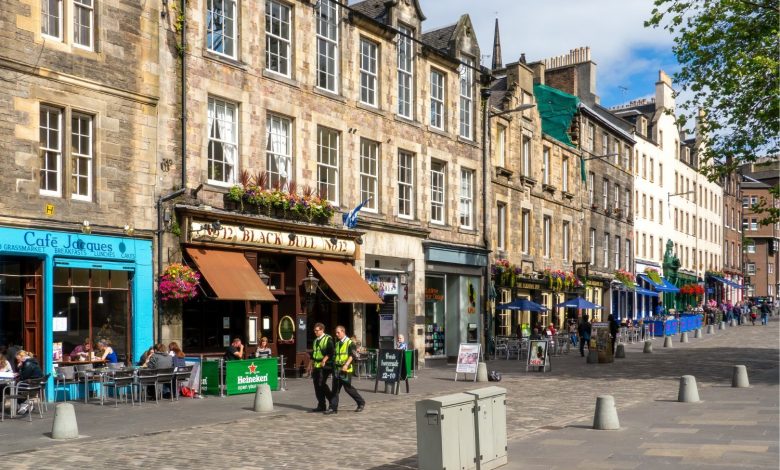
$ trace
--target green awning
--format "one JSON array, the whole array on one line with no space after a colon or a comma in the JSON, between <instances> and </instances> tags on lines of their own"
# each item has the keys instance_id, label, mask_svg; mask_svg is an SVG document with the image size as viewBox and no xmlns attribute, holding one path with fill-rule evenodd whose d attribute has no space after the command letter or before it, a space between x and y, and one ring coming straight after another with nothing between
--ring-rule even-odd
<instances>
[{"instance_id":1,"label":"green awning","mask_svg":"<svg viewBox=\"0 0 780 470\"><path fill-rule=\"evenodd\" d=\"M535 84L534 89L538 111L541 117L543 133L548 135L572 147L575 147L568 134L574 116L578 109L580 99L577 97L548 86L540 84Z\"/></svg>"}]
</instances>

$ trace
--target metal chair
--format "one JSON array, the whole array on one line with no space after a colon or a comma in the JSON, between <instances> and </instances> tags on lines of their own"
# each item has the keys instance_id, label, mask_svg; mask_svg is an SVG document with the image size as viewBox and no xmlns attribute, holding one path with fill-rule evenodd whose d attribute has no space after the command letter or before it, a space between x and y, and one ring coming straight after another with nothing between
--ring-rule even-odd
<instances>
[{"instance_id":1,"label":"metal chair","mask_svg":"<svg viewBox=\"0 0 780 470\"><path fill-rule=\"evenodd\" d=\"M90 392L89 384L90 380L94 375L94 367L92 363L82 364L76 366L76 377L84 383L84 402L88 403Z\"/></svg>"},{"instance_id":2,"label":"metal chair","mask_svg":"<svg viewBox=\"0 0 780 470\"><path fill-rule=\"evenodd\" d=\"M70 398L71 390L71 385L78 385L80 381L77 376L75 366L61 366L57 368L57 374L54 382L55 386L54 395L54 401L57 402L57 392L62 389L64 397Z\"/></svg>"},{"instance_id":3,"label":"metal chair","mask_svg":"<svg viewBox=\"0 0 780 470\"><path fill-rule=\"evenodd\" d=\"M193 365L188 365L190 366L179 367L175 369L175 372L171 380L172 396L175 392L175 399L178 400L179 398L179 394L180 384L189 383L192 373ZM193 393L192 398L195 398Z\"/></svg>"},{"instance_id":4,"label":"metal chair","mask_svg":"<svg viewBox=\"0 0 780 470\"><path fill-rule=\"evenodd\" d=\"M109 388L113 390L115 398L115 408L118 407L119 396L119 392L122 391L124 396L125 403L127 403L127 390L129 387L131 394L131 406L134 406L135 394L134 384L135 382L135 374L133 370L117 370L112 373L106 374L101 384L101 405L104 405L105 389Z\"/></svg>"},{"instance_id":5,"label":"metal chair","mask_svg":"<svg viewBox=\"0 0 780 470\"><path fill-rule=\"evenodd\" d=\"M136 384L139 391L139 403L145 401L146 397L147 388L151 386L155 387L155 402L157 403L157 369L139 369L138 372Z\"/></svg>"},{"instance_id":6,"label":"metal chair","mask_svg":"<svg viewBox=\"0 0 780 470\"><path fill-rule=\"evenodd\" d=\"M40 418L43 419L44 393L45 385L50 375L48 373L45 377L34 379L29 379L19 382L13 387L9 386L3 389L2 398L2 406L0 406L0 421L4 421L5 409L5 399L17 400L23 398L30 403L30 408L28 412L28 419L31 423L33 411L37 404Z\"/></svg>"},{"instance_id":7,"label":"metal chair","mask_svg":"<svg viewBox=\"0 0 780 470\"><path fill-rule=\"evenodd\" d=\"M157 400L157 395L159 394L161 399L163 392L163 386L166 385L170 386L171 385L175 375L174 368L163 368L159 369L156 369L157 375L157 379L155 383L155 388L156 402ZM174 402L174 392L172 389L170 392L170 400Z\"/></svg>"}]
</instances>

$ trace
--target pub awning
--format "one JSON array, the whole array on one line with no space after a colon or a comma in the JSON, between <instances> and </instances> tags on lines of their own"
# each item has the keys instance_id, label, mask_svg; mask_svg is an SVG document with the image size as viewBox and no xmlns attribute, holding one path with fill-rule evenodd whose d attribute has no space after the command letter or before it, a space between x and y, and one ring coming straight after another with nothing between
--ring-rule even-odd
<instances>
[{"instance_id":1,"label":"pub awning","mask_svg":"<svg viewBox=\"0 0 780 470\"><path fill-rule=\"evenodd\" d=\"M667 293L672 293L680 291L674 286L669 283L664 279L662 279L662 284L657 283L653 281L650 277L644 274L640 274L639 278L646 282L654 290L658 292Z\"/></svg>"},{"instance_id":2,"label":"pub awning","mask_svg":"<svg viewBox=\"0 0 780 470\"><path fill-rule=\"evenodd\" d=\"M658 297L658 293L641 287L635 287L635 292L640 295L652 297Z\"/></svg>"},{"instance_id":3,"label":"pub awning","mask_svg":"<svg viewBox=\"0 0 780 470\"><path fill-rule=\"evenodd\" d=\"M277 301L265 284L260 280L257 274L242 253L238 252L190 247L185 250L195 263L203 276L218 298L225 300Z\"/></svg>"},{"instance_id":4,"label":"pub awning","mask_svg":"<svg viewBox=\"0 0 780 470\"><path fill-rule=\"evenodd\" d=\"M308 259L309 263L336 295L342 303L354 303L377 304L383 303L382 301L370 286L355 270L353 266L345 262L339 261L329 261L317 259Z\"/></svg>"},{"instance_id":5,"label":"pub awning","mask_svg":"<svg viewBox=\"0 0 780 470\"><path fill-rule=\"evenodd\" d=\"M734 287L732 288L742 289L743 286L730 280L716 276L709 276L713 279L727 286Z\"/></svg>"}]
</instances>

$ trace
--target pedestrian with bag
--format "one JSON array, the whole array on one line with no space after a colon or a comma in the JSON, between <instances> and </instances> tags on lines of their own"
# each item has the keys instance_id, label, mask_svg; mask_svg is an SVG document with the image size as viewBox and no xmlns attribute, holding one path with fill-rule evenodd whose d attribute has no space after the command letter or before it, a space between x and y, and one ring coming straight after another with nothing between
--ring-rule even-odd
<instances>
[{"instance_id":1,"label":"pedestrian with bag","mask_svg":"<svg viewBox=\"0 0 780 470\"><path fill-rule=\"evenodd\" d=\"M324 414L337 414L339 402L339 393L342 388L346 391L348 395L354 399L357 405L355 412L362 412L365 406L365 401L351 383L351 379L353 375L353 364L356 353L357 346L347 337L344 326L338 325L335 332L337 340L334 349L335 353L334 360L334 373L332 397L330 401L330 409Z\"/></svg>"},{"instance_id":2,"label":"pedestrian with bag","mask_svg":"<svg viewBox=\"0 0 780 470\"><path fill-rule=\"evenodd\" d=\"M332 338L324 332L325 329L324 324L318 322L314 326L315 339L313 344L312 361L312 370L311 372L317 405L311 412L323 412L327 411L326 402L331 402L332 398L332 393L327 383L328 377L332 374L334 350L334 346Z\"/></svg>"},{"instance_id":3,"label":"pedestrian with bag","mask_svg":"<svg viewBox=\"0 0 780 470\"><path fill-rule=\"evenodd\" d=\"M584 348L586 344L590 342L591 330L591 326L588 315L583 315L582 320L579 325L578 330L578 334L580 338L580 342L579 349L581 354L584 358ZM588 345L589 350L589 344Z\"/></svg>"}]
</instances>

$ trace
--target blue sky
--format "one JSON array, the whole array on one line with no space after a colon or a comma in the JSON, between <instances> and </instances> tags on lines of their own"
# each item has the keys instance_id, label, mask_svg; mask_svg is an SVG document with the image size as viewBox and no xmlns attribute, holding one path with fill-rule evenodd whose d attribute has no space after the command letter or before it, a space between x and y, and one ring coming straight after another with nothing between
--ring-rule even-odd
<instances>
[{"instance_id":1,"label":"blue sky","mask_svg":"<svg viewBox=\"0 0 780 470\"><path fill-rule=\"evenodd\" d=\"M427 18L423 25L424 31L455 23L462 13L469 14L477 34L483 56L491 54L495 17L499 19L503 64L516 61L523 52L529 62L568 53L572 49L587 46L591 47L591 57L597 65L597 92L603 105L611 106L635 99L653 96L659 69L671 75L680 69L672 53L672 38L666 30L645 28L642 23L649 18L653 5L651 0L420 0L422 9Z\"/></svg>"}]
</instances>

